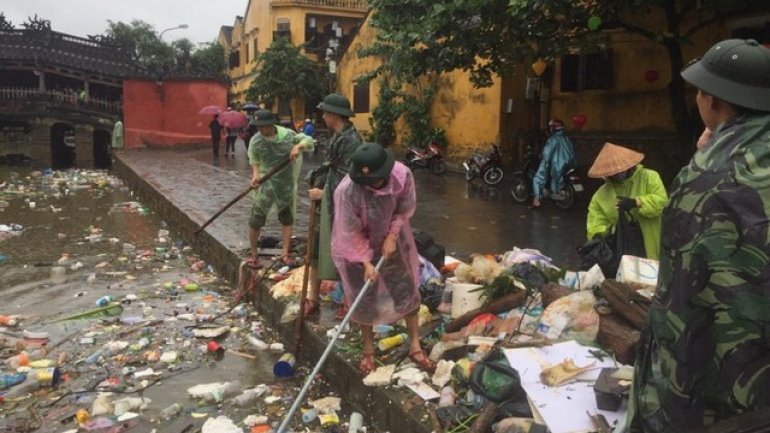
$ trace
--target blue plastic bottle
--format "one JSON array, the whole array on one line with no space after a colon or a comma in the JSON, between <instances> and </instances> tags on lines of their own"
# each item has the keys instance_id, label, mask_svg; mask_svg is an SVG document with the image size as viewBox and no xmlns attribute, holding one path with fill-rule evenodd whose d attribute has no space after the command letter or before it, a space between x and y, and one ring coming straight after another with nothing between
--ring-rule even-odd
<instances>
[{"instance_id":1,"label":"blue plastic bottle","mask_svg":"<svg viewBox=\"0 0 770 433\"><path fill-rule=\"evenodd\" d=\"M0 375L0 389L4 389L12 387L26 380L27 374L25 373L20 373L18 374L4 374Z\"/></svg>"}]
</instances>

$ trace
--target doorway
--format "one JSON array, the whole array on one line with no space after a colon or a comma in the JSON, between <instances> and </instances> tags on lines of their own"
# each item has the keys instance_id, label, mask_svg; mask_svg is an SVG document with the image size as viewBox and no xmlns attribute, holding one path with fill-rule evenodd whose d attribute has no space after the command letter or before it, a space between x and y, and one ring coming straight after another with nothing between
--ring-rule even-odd
<instances>
[{"instance_id":1,"label":"doorway","mask_svg":"<svg viewBox=\"0 0 770 433\"><path fill-rule=\"evenodd\" d=\"M51 141L51 167L54 169L63 169L75 167L76 157L76 141L75 130L71 125L63 123L56 123L51 126L51 131L50 135Z\"/></svg>"},{"instance_id":2,"label":"doorway","mask_svg":"<svg viewBox=\"0 0 770 433\"><path fill-rule=\"evenodd\" d=\"M111 133L105 130L95 130L93 134L93 155L94 167L98 169L110 169L112 160L111 155Z\"/></svg>"}]
</instances>

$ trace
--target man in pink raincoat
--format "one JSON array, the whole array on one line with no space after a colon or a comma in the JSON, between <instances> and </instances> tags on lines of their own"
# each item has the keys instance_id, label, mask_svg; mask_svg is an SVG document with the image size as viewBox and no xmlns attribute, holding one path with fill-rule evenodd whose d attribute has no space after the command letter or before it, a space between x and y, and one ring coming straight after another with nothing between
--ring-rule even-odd
<instances>
[{"instance_id":1,"label":"man in pink raincoat","mask_svg":"<svg viewBox=\"0 0 770 433\"><path fill-rule=\"evenodd\" d=\"M332 230L332 258L341 277L347 304L351 305L366 281L372 278L373 284L352 315L352 320L362 326L363 356L358 369L364 376L375 370L373 332L373 325L392 323L405 317L409 338L409 357L422 369L432 371L435 367L420 346L418 315L421 300L419 290L419 258L409 221L415 210L416 198L414 183L411 171L395 159L393 153L374 143L364 143L352 154L350 171L334 192L334 207L335 217ZM378 274L373 265L381 255L386 258Z\"/></svg>"}]
</instances>

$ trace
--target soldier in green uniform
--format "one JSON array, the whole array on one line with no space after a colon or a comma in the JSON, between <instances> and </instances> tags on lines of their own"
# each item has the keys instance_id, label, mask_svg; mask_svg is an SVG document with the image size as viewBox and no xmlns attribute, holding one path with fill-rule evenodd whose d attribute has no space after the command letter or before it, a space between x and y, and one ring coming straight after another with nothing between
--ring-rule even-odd
<instances>
[{"instance_id":1,"label":"soldier in green uniform","mask_svg":"<svg viewBox=\"0 0 770 433\"><path fill-rule=\"evenodd\" d=\"M732 39L719 42L707 51L703 58L692 63L682 71L682 77L698 89L696 101L701 118L712 134L674 181L663 216L658 285L638 351L627 428L633 432L683 432L743 413L760 410L770 404L770 242L770 50L753 40Z\"/></svg>"},{"instance_id":2,"label":"soldier in green uniform","mask_svg":"<svg viewBox=\"0 0 770 433\"><path fill-rule=\"evenodd\" d=\"M331 257L331 232L334 206L333 199L334 191L340 182L348 172L353 152L361 145L362 139L355 127L349 120L355 114L350 108L350 102L345 96L338 94L330 94L316 107L323 111L323 119L327 127L334 132L327 145L327 154L324 162L314 173L311 179L311 187L308 192L311 200L321 200L320 213L319 242L317 242L317 262L312 265L310 278L313 282L306 307L305 314L310 314L318 311L320 280L338 280L339 277Z\"/></svg>"},{"instance_id":3,"label":"soldier in green uniform","mask_svg":"<svg viewBox=\"0 0 770 433\"><path fill-rule=\"evenodd\" d=\"M258 246L260 231L266 222L266 218L272 209L277 209L278 219L282 226L282 260L287 264L291 264L293 260L289 254L293 223L296 210L297 185L302 162L301 152L313 152L313 138L277 125L275 116L268 110L258 110L250 124L257 127L259 132L251 138L248 148L248 156L252 171L251 186L257 188L253 193L254 202L249 221L249 236L251 252L250 265L255 267L259 265ZM260 185L260 176L287 158L291 158L294 162Z\"/></svg>"}]
</instances>

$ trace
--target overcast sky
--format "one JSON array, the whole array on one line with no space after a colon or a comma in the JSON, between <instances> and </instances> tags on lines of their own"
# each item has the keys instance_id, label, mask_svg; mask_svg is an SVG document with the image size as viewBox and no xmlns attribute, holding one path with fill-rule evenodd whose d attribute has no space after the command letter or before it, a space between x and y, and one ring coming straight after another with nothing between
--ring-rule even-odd
<instances>
[{"instance_id":1,"label":"overcast sky","mask_svg":"<svg viewBox=\"0 0 770 433\"><path fill-rule=\"evenodd\" d=\"M50 20L52 30L83 37L89 35L105 33L107 20L129 22L136 18L153 25L157 32L183 24L188 24L189 28L170 31L164 34L163 39L167 41L186 37L194 43L215 41L221 25L232 25L236 15L244 15L248 0L0 0L0 12L18 28L30 17L35 15Z\"/></svg>"}]
</instances>

